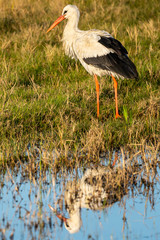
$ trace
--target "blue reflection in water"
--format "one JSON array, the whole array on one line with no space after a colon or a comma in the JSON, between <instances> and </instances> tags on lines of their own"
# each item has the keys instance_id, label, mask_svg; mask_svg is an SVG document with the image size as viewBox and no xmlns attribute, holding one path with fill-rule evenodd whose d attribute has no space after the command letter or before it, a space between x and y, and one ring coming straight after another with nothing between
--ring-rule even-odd
<instances>
[{"instance_id":1,"label":"blue reflection in water","mask_svg":"<svg viewBox=\"0 0 160 240\"><path fill-rule=\"evenodd\" d=\"M67 187L66 183L75 181L75 178L83 179L84 175L80 170L77 175L75 172L72 174L66 174L56 177L50 171L46 171L46 174L42 176L38 175L34 176L22 170L21 167L17 170L12 171L9 169L3 177L1 174L0 181L1 185L0 194L0 238L3 239L48 239L78 239L76 240L88 239L160 239L160 229L159 225L160 219L160 185L158 180L153 188L148 190L142 188L141 193L135 190L133 198L131 193L122 197L122 201L116 201L109 207L105 207L101 210L96 210L86 209L85 206L90 206L83 202L84 208L79 208L80 217L82 222L82 226L78 232L74 234L70 234L61 222L47 205L50 204L59 210L67 218L71 217L66 210L65 205L64 198ZM145 194L142 194L144 190Z\"/></svg>"}]
</instances>

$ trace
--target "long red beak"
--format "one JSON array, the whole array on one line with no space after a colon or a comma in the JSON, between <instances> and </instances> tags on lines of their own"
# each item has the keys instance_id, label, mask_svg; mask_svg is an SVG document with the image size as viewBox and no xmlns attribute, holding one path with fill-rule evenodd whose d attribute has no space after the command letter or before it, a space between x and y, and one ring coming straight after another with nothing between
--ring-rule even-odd
<instances>
[{"instance_id":1,"label":"long red beak","mask_svg":"<svg viewBox=\"0 0 160 240\"><path fill-rule=\"evenodd\" d=\"M67 218L64 217L58 212L50 205L48 203L48 205L53 212L55 213L58 218L64 222L66 222Z\"/></svg>"},{"instance_id":2,"label":"long red beak","mask_svg":"<svg viewBox=\"0 0 160 240\"><path fill-rule=\"evenodd\" d=\"M64 222L68 221L67 220L67 218L63 217L61 214L57 213L56 216L61 220Z\"/></svg>"},{"instance_id":3,"label":"long red beak","mask_svg":"<svg viewBox=\"0 0 160 240\"><path fill-rule=\"evenodd\" d=\"M66 18L62 15L51 25L51 26L47 31L47 33L50 31L63 20Z\"/></svg>"}]
</instances>

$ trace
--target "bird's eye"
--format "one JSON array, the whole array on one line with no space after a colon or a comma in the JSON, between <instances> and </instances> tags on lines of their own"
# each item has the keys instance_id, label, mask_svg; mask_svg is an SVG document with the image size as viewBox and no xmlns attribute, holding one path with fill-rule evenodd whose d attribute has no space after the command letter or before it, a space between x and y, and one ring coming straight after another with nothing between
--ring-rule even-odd
<instances>
[{"instance_id":1,"label":"bird's eye","mask_svg":"<svg viewBox=\"0 0 160 240\"><path fill-rule=\"evenodd\" d=\"M65 10L63 14L66 14L67 12L67 10Z\"/></svg>"}]
</instances>

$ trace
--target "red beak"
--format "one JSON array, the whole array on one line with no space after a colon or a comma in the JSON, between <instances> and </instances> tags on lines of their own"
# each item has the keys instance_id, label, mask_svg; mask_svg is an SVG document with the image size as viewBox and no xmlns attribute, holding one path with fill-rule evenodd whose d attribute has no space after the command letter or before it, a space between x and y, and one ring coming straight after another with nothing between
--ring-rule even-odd
<instances>
[{"instance_id":1,"label":"red beak","mask_svg":"<svg viewBox=\"0 0 160 240\"><path fill-rule=\"evenodd\" d=\"M53 212L55 213L58 218L64 222L66 222L67 218L64 217L58 212L50 205L48 203L48 205Z\"/></svg>"},{"instance_id":2,"label":"red beak","mask_svg":"<svg viewBox=\"0 0 160 240\"><path fill-rule=\"evenodd\" d=\"M63 20L66 18L62 15L51 25L51 26L47 31L47 33L50 31Z\"/></svg>"},{"instance_id":3,"label":"red beak","mask_svg":"<svg viewBox=\"0 0 160 240\"><path fill-rule=\"evenodd\" d=\"M61 220L64 222L68 221L67 220L67 218L63 217L61 214L57 213L56 216Z\"/></svg>"}]
</instances>

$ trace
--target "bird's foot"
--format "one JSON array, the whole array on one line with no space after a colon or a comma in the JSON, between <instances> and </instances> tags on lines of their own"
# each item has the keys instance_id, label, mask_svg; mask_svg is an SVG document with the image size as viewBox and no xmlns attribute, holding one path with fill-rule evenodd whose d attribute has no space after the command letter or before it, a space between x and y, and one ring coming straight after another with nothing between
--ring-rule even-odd
<instances>
[{"instance_id":1,"label":"bird's foot","mask_svg":"<svg viewBox=\"0 0 160 240\"><path fill-rule=\"evenodd\" d=\"M115 118L117 119L118 118L122 118L117 112Z\"/></svg>"}]
</instances>

